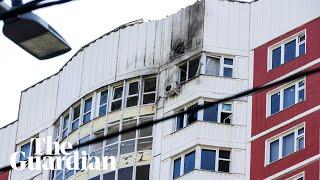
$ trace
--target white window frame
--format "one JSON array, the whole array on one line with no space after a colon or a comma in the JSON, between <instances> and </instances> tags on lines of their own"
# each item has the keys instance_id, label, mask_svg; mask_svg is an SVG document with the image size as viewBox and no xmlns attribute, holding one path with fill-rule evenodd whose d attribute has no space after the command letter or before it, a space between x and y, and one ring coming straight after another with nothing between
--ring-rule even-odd
<instances>
[{"instance_id":1,"label":"white window frame","mask_svg":"<svg viewBox=\"0 0 320 180\"><path fill-rule=\"evenodd\" d=\"M68 111L64 113L61 117L61 123L62 121L61 125L62 123L61 128L61 140L62 140L68 137L68 136L71 131L71 126L69 126L73 123L70 123L71 118L70 111L69 109ZM68 115L69 116L67 122L66 128L63 128L65 117ZM67 133L65 137L63 137L63 134L66 130L67 132L65 133Z\"/></svg>"},{"instance_id":2,"label":"white window frame","mask_svg":"<svg viewBox=\"0 0 320 180\"><path fill-rule=\"evenodd\" d=\"M80 127L81 123L81 118L82 114L81 116L82 112L81 114L82 110L80 109L82 109L81 100L78 102L73 106L72 106L71 110L68 110L72 112L72 116L70 116L70 119L72 119L70 125L70 132L74 132L75 131ZM75 119L74 118L74 111L77 106L79 106L79 117ZM78 119L78 127L73 130L72 131L72 127L73 123L77 121Z\"/></svg>"},{"instance_id":3,"label":"white window frame","mask_svg":"<svg viewBox=\"0 0 320 180\"><path fill-rule=\"evenodd\" d=\"M93 118L93 112L92 114L93 110L94 100L92 94L91 96L87 96L89 97L83 99L82 107L80 107L81 109L81 124L85 124L90 122ZM85 112L84 113L85 109L85 105L86 101L90 99L91 97L91 106L89 111ZM88 122L84 123L84 119L85 115L89 114L90 112L90 120Z\"/></svg>"},{"instance_id":4,"label":"white window frame","mask_svg":"<svg viewBox=\"0 0 320 180\"><path fill-rule=\"evenodd\" d=\"M307 96L306 91L306 77L303 78L298 80L296 80L294 81L279 87L267 93L267 104L266 117L269 117L278 113L295 105L306 100ZM283 107L284 97L284 90L292 86L295 85L295 102L294 104L290 106L285 108ZM274 113L275 114L271 114L271 108L272 106L271 101L271 97L279 92L280 94L280 106L279 111ZM300 101L299 100L299 92L300 90L304 90L304 100ZM300 87L299 88L299 83L301 82L304 81L304 86Z\"/></svg>"},{"instance_id":5,"label":"white window frame","mask_svg":"<svg viewBox=\"0 0 320 180\"><path fill-rule=\"evenodd\" d=\"M112 96L110 106L110 112L114 112L112 110L112 104L117 101L121 100L121 105L120 109L114 110L115 111L121 110L123 107L124 102L123 101L125 100L123 100L125 88L124 84L124 80L122 83L115 85L112 87ZM122 86L122 91L121 98L114 99L115 95L115 90L119 88L121 88Z\"/></svg>"},{"instance_id":6,"label":"white window frame","mask_svg":"<svg viewBox=\"0 0 320 180\"><path fill-rule=\"evenodd\" d=\"M225 78L234 78L234 71L235 57L222 55L206 55L206 58L205 69L209 68L207 67L207 63L208 57L210 58L214 58L219 59L219 75L217 75ZM224 68L231 68L232 70L232 77L228 77L224 76ZM230 59L232 59L233 63L232 65L225 64L225 58Z\"/></svg>"},{"instance_id":7,"label":"white window frame","mask_svg":"<svg viewBox=\"0 0 320 180\"><path fill-rule=\"evenodd\" d=\"M142 105L140 106L147 105L148 105L156 103L157 99L157 91L158 77L156 76L146 76L148 77L143 77L142 80L143 81L142 85L143 85L141 89L142 94L140 104ZM156 79L156 86L155 91L148 92L144 92L145 82L146 79L151 79L154 78ZM144 95L148 95L149 94L155 94L155 99L153 103L144 104L144 102L143 104Z\"/></svg>"},{"instance_id":8,"label":"white window frame","mask_svg":"<svg viewBox=\"0 0 320 180\"><path fill-rule=\"evenodd\" d=\"M266 146L265 155L265 166L269 165L291 155L301 150L305 149L306 138L305 133L306 135L306 129L305 122L303 123L298 125L282 133L270 138L265 141L265 148ZM283 138L292 133L294 133L294 152L291 153L286 156L282 156L283 146ZM272 162L270 162L270 144L278 139L279 141L278 159ZM301 138L304 138L304 146L302 149L298 149L298 142L297 140ZM298 135L298 130L302 128L304 128L304 132L302 135Z\"/></svg>"},{"instance_id":9,"label":"white window frame","mask_svg":"<svg viewBox=\"0 0 320 180\"><path fill-rule=\"evenodd\" d=\"M307 34L306 29L303 30L285 39L280 41L273 45L268 48L268 54L267 67L267 71L273 70L272 69L272 54L273 50L274 50L280 47L281 49L281 59L280 66L284 64L285 43L286 44L290 42L295 39L296 39L296 58L300 56L299 51L299 45L305 43L305 55L307 52ZM299 37L303 36L303 35L305 36L305 40L301 42L299 42Z\"/></svg>"},{"instance_id":10,"label":"white window frame","mask_svg":"<svg viewBox=\"0 0 320 180\"><path fill-rule=\"evenodd\" d=\"M304 171L300 173L291 177L286 179L287 180L298 180L299 178L303 178L305 180L305 172Z\"/></svg>"},{"instance_id":11,"label":"white window frame","mask_svg":"<svg viewBox=\"0 0 320 180\"><path fill-rule=\"evenodd\" d=\"M55 125L54 139L57 143L60 139L60 131L61 131L60 127L62 127L60 123L60 120L58 121L57 122Z\"/></svg>"},{"instance_id":12,"label":"white window frame","mask_svg":"<svg viewBox=\"0 0 320 180\"><path fill-rule=\"evenodd\" d=\"M131 108L126 106L128 105L127 104L129 103L127 103L129 98L134 97L138 97L137 104L138 105L132 106L130 107L135 107L139 105L139 102L140 88L141 90L140 85L140 80L138 79L130 81L127 82L126 95L125 107L127 108ZM138 83L138 90L137 94L129 95L130 85L132 83Z\"/></svg>"},{"instance_id":13,"label":"white window frame","mask_svg":"<svg viewBox=\"0 0 320 180\"><path fill-rule=\"evenodd\" d=\"M102 88L104 89L98 91L96 94L97 98L96 98L97 100L96 105L97 103L96 107L97 105L96 112L96 117L101 117L99 111L100 113L100 108L104 106L106 106L106 115L108 114L108 110L109 94L109 90L106 86L106 88ZM107 92L107 102L105 103L100 105L101 98L102 96L101 97L102 92Z\"/></svg>"},{"instance_id":14,"label":"white window frame","mask_svg":"<svg viewBox=\"0 0 320 180\"><path fill-rule=\"evenodd\" d=\"M186 62L181 63L177 65L178 67L178 77L179 81L177 81L181 84L189 81L195 78L200 75L201 71L201 55L199 55L195 57L185 61ZM195 77L191 78L189 78L189 68L190 70L189 66L190 62L194 60L198 60L197 59L199 60L199 64ZM186 75L186 80L181 82L180 79L181 81L181 68L180 68L182 65L186 64L187 64Z\"/></svg>"}]
</instances>

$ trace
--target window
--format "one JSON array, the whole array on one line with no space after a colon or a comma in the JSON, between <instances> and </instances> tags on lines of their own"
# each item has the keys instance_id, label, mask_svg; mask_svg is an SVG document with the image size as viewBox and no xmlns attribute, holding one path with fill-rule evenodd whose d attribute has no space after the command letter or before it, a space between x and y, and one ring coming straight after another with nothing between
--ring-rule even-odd
<instances>
[{"instance_id":1,"label":"window","mask_svg":"<svg viewBox=\"0 0 320 180\"><path fill-rule=\"evenodd\" d=\"M300 80L287 86L269 95L269 115L272 115L276 113L294 105L300 102L305 100L305 80Z\"/></svg>"},{"instance_id":2,"label":"window","mask_svg":"<svg viewBox=\"0 0 320 180\"><path fill-rule=\"evenodd\" d=\"M100 176L99 175L98 176L88 179L90 180L100 180Z\"/></svg>"},{"instance_id":3,"label":"window","mask_svg":"<svg viewBox=\"0 0 320 180\"><path fill-rule=\"evenodd\" d=\"M218 171L225 172L229 172L230 170L230 151L223 150L219 150L219 158Z\"/></svg>"},{"instance_id":4,"label":"window","mask_svg":"<svg viewBox=\"0 0 320 180\"><path fill-rule=\"evenodd\" d=\"M135 82L133 82L129 83L128 93L127 98L127 103L126 107L130 107L135 106L138 104L139 94L139 82L137 81Z\"/></svg>"},{"instance_id":5,"label":"window","mask_svg":"<svg viewBox=\"0 0 320 180\"><path fill-rule=\"evenodd\" d=\"M136 137L136 131L132 131L121 135L120 153L120 154L124 154L134 152L135 148L135 140L134 140ZM132 120L124 121L122 124L122 130L128 129L136 126L137 122L137 120L136 119Z\"/></svg>"},{"instance_id":6,"label":"window","mask_svg":"<svg viewBox=\"0 0 320 180\"><path fill-rule=\"evenodd\" d=\"M220 103L222 104L214 105L204 109L204 115L203 119L204 121L215 122L226 124L231 124L232 114L232 104L230 103ZM209 102L205 102L206 105Z\"/></svg>"},{"instance_id":7,"label":"window","mask_svg":"<svg viewBox=\"0 0 320 180\"><path fill-rule=\"evenodd\" d=\"M178 115L176 118L176 130L182 129L184 126L184 114L180 114L182 115ZM178 110L181 112L184 110L182 109L183 110Z\"/></svg>"},{"instance_id":8,"label":"window","mask_svg":"<svg viewBox=\"0 0 320 180\"><path fill-rule=\"evenodd\" d=\"M79 127L80 115L80 104L78 105L77 106L73 108L73 119L71 127L72 129L71 133L72 132L78 128Z\"/></svg>"},{"instance_id":9,"label":"window","mask_svg":"<svg viewBox=\"0 0 320 180\"><path fill-rule=\"evenodd\" d=\"M55 126L54 138L56 142L58 142L60 134L60 123L58 122Z\"/></svg>"},{"instance_id":10,"label":"window","mask_svg":"<svg viewBox=\"0 0 320 180\"><path fill-rule=\"evenodd\" d=\"M300 127L293 130L278 137L274 138L268 142L268 149L267 153L269 157L268 159L268 163L271 163L277 160L287 156L295 152L304 148L304 127Z\"/></svg>"},{"instance_id":11,"label":"window","mask_svg":"<svg viewBox=\"0 0 320 180\"><path fill-rule=\"evenodd\" d=\"M84 146L80 148L79 149L79 153L81 156L83 151L84 152L88 155L89 149L89 145L85 146ZM81 144L89 141L90 139L90 135L88 135L84 137L79 140L79 144Z\"/></svg>"},{"instance_id":12,"label":"window","mask_svg":"<svg viewBox=\"0 0 320 180\"><path fill-rule=\"evenodd\" d=\"M152 78L148 77L150 78L145 78L144 81L143 96L142 100L143 104L148 104L155 103L156 95L156 86L157 78L155 77L150 77Z\"/></svg>"},{"instance_id":13,"label":"window","mask_svg":"<svg viewBox=\"0 0 320 180\"><path fill-rule=\"evenodd\" d=\"M192 152L191 152L185 155L184 168L184 174L188 173L194 170L195 168L195 151L194 151Z\"/></svg>"},{"instance_id":14,"label":"window","mask_svg":"<svg viewBox=\"0 0 320 180\"><path fill-rule=\"evenodd\" d=\"M151 126L147 126L149 127L141 128L139 131L139 137L145 137L152 136L153 127ZM153 116L148 116L144 117L140 117L139 122L140 120L139 124L147 123L153 121Z\"/></svg>"},{"instance_id":15,"label":"window","mask_svg":"<svg viewBox=\"0 0 320 180\"><path fill-rule=\"evenodd\" d=\"M188 112L187 115L187 120L186 124L187 123L186 125L189 125L197 121L198 119L198 111L190 111L192 112ZM197 107L199 105L195 104L189 107L188 108L188 109L192 109Z\"/></svg>"},{"instance_id":16,"label":"window","mask_svg":"<svg viewBox=\"0 0 320 180\"><path fill-rule=\"evenodd\" d=\"M102 141L91 145L91 154L89 155L99 157L103 156L102 155L102 151L103 143ZM95 132L92 134L93 138L93 139L101 137L103 137L104 133L104 129L100 129L102 130L99 130Z\"/></svg>"},{"instance_id":17,"label":"window","mask_svg":"<svg viewBox=\"0 0 320 180\"><path fill-rule=\"evenodd\" d=\"M129 168L125 168L119 169L118 174L118 180L130 180L132 179L133 171L133 167L127 167Z\"/></svg>"},{"instance_id":18,"label":"window","mask_svg":"<svg viewBox=\"0 0 320 180\"><path fill-rule=\"evenodd\" d=\"M220 57L213 57L207 56L206 63L206 71L205 69L206 75L219 76L221 76L231 78L233 77L234 61L234 59L232 58L222 56Z\"/></svg>"},{"instance_id":19,"label":"window","mask_svg":"<svg viewBox=\"0 0 320 180\"><path fill-rule=\"evenodd\" d=\"M100 96L99 109L99 117L106 115L107 111L107 106L108 94L108 90L107 90L100 92Z\"/></svg>"},{"instance_id":20,"label":"window","mask_svg":"<svg viewBox=\"0 0 320 180\"><path fill-rule=\"evenodd\" d=\"M174 179L178 178L179 176L180 178L181 164L181 158L179 158L175 160L174 161L173 176Z\"/></svg>"},{"instance_id":21,"label":"window","mask_svg":"<svg viewBox=\"0 0 320 180\"><path fill-rule=\"evenodd\" d=\"M283 64L291 61L300 56L304 55L306 52L306 37L304 33L300 33L300 34L271 49L270 53L271 61L270 60L271 64L270 69L274 69L274 68L278 67Z\"/></svg>"},{"instance_id":22,"label":"window","mask_svg":"<svg viewBox=\"0 0 320 180\"><path fill-rule=\"evenodd\" d=\"M215 171L216 152L215 150L210 150L202 149L201 152L201 169L206 170Z\"/></svg>"},{"instance_id":23,"label":"window","mask_svg":"<svg viewBox=\"0 0 320 180\"><path fill-rule=\"evenodd\" d=\"M149 180L149 177L150 165L147 165L143 166L137 166L136 171L136 179L139 180Z\"/></svg>"},{"instance_id":24,"label":"window","mask_svg":"<svg viewBox=\"0 0 320 180\"><path fill-rule=\"evenodd\" d=\"M86 101L85 99L83 113L84 113L83 116L83 124L85 124L91 121L91 117L92 101L92 97L88 98Z\"/></svg>"},{"instance_id":25,"label":"window","mask_svg":"<svg viewBox=\"0 0 320 180\"><path fill-rule=\"evenodd\" d=\"M110 172L103 175L103 180L115 180L115 172L113 171L114 172Z\"/></svg>"},{"instance_id":26,"label":"window","mask_svg":"<svg viewBox=\"0 0 320 180\"><path fill-rule=\"evenodd\" d=\"M221 76L225 77L229 77L229 78L233 77L233 59L229 58L224 58L223 69L223 75Z\"/></svg>"},{"instance_id":27,"label":"window","mask_svg":"<svg viewBox=\"0 0 320 180\"><path fill-rule=\"evenodd\" d=\"M66 138L68 134L69 119L69 113L67 113L63 118L62 134L62 139Z\"/></svg>"},{"instance_id":28,"label":"window","mask_svg":"<svg viewBox=\"0 0 320 180\"><path fill-rule=\"evenodd\" d=\"M182 83L195 77L200 73L200 67L199 65L200 61L200 57L193 60L191 60L179 66L179 69L180 83Z\"/></svg>"},{"instance_id":29,"label":"window","mask_svg":"<svg viewBox=\"0 0 320 180\"><path fill-rule=\"evenodd\" d=\"M303 172L299 174L294 176L287 179L285 180L304 180L304 172Z\"/></svg>"},{"instance_id":30,"label":"window","mask_svg":"<svg viewBox=\"0 0 320 180\"><path fill-rule=\"evenodd\" d=\"M118 154L118 142L119 136L115 136L117 137L110 138L106 140L106 145L105 154L103 155L110 156L117 156ZM115 121L117 122L110 123L108 124L108 128L107 135L108 135L119 132L119 121Z\"/></svg>"},{"instance_id":31,"label":"window","mask_svg":"<svg viewBox=\"0 0 320 180\"><path fill-rule=\"evenodd\" d=\"M113 111L120 110L122 107L122 98L123 90L123 86L117 86L119 87L114 87L113 92L113 98L111 106L111 111Z\"/></svg>"},{"instance_id":32,"label":"window","mask_svg":"<svg viewBox=\"0 0 320 180\"><path fill-rule=\"evenodd\" d=\"M32 147L30 142L27 143L21 146L21 150L20 148L21 153L25 153L23 154L25 155L21 154L20 155L19 161L27 161L29 157L33 155L34 153L34 149L35 151L34 147L35 143L33 143L33 147Z\"/></svg>"}]
</instances>

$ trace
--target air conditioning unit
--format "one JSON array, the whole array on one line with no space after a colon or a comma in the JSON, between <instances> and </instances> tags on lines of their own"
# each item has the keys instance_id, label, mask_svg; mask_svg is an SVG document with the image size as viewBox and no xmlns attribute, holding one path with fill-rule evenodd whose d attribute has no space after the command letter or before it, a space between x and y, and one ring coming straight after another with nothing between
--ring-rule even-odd
<instances>
[{"instance_id":1,"label":"air conditioning unit","mask_svg":"<svg viewBox=\"0 0 320 180\"><path fill-rule=\"evenodd\" d=\"M172 82L166 86L165 91L166 95L168 96L172 96L180 93L180 86L178 82L177 81L173 81L175 82Z\"/></svg>"}]
</instances>

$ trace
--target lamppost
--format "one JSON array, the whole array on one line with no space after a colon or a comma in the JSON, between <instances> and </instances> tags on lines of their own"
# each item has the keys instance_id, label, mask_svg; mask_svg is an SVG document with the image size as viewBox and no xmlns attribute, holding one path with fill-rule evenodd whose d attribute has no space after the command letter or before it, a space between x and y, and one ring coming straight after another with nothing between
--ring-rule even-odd
<instances>
[{"instance_id":1,"label":"lamppost","mask_svg":"<svg viewBox=\"0 0 320 180\"><path fill-rule=\"evenodd\" d=\"M3 33L6 37L31 54L37 58L43 60L55 57L65 53L71 50L71 48L61 35L56 32L53 28L37 15L31 12L25 14L19 15L15 17L11 17L7 19L4 19ZM4 1L0 2L0 13L6 12L13 8L22 4L21 0L12 0L13 7L11 9Z\"/></svg>"}]
</instances>

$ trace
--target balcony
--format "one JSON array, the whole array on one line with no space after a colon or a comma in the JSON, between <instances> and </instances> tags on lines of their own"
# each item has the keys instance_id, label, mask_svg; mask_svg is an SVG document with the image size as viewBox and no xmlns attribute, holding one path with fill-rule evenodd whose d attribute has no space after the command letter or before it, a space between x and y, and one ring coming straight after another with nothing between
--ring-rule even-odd
<instances>
[{"instance_id":1,"label":"balcony","mask_svg":"<svg viewBox=\"0 0 320 180\"><path fill-rule=\"evenodd\" d=\"M212 123L203 121L198 121L178 131L168 135L163 138L162 150L163 154L163 159L171 157L179 153L184 150L191 148L198 144L203 145L207 145L217 147L225 147L241 149L245 149L246 143L246 126L225 125L227 124Z\"/></svg>"}]
</instances>

